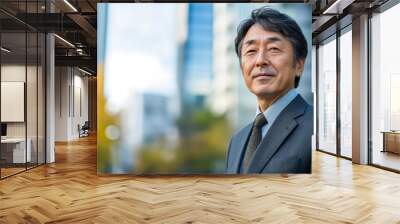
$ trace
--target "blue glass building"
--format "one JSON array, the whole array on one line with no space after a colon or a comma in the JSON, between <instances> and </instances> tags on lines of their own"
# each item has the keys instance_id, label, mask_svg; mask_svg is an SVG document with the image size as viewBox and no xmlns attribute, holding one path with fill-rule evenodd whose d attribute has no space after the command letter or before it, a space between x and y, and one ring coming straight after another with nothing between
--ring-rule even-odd
<instances>
[{"instance_id":1,"label":"blue glass building","mask_svg":"<svg viewBox=\"0 0 400 224\"><path fill-rule=\"evenodd\" d=\"M187 35L187 39L183 49L183 56L182 73L180 77L181 81L182 101L182 105L184 108L191 107L199 108L204 107L205 101L209 88L212 77L213 35L213 4L208 4L190 3L188 6L188 21L187 27L188 31Z\"/></svg>"}]
</instances>

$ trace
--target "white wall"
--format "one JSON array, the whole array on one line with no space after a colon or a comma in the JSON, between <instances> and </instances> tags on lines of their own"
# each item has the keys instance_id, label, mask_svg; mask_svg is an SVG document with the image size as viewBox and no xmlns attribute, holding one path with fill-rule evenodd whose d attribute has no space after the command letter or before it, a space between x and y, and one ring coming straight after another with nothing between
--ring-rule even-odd
<instances>
[{"instance_id":1,"label":"white wall","mask_svg":"<svg viewBox=\"0 0 400 224\"><path fill-rule=\"evenodd\" d=\"M1 68L1 81L4 82L22 82L26 83L25 77L26 73L26 69L25 65L2 65ZM25 126L24 122L7 122L7 136L10 137L25 137ZM1 108L4 114L4 110L8 110L10 108ZM32 67L28 67L28 71L32 69ZM2 96L2 98L7 98L7 96ZM24 108L21 109L24 110Z\"/></svg>"},{"instance_id":2,"label":"white wall","mask_svg":"<svg viewBox=\"0 0 400 224\"><path fill-rule=\"evenodd\" d=\"M29 88L27 88L27 110L28 130L28 137L30 137L29 134L34 132L36 136L36 121L37 117L36 112L37 103L36 86L36 81L30 76L36 76L36 67L32 66L18 65L1 65L1 82L26 82L25 78L27 72ZM7 137L25 137L25 122L7 122ZM7 108L1 108L1 110L7 110ZM6 95L1 97L7 97Z\"/></svg>"},{"instance_id":3,"label":"white wall","mask_svg":"<svg viewBox=\"0 0 400 224\"><path fill-rule=\"evenodd\" d=\"M55 120L56 125L55 138L56 141L70 141L79 138L78 128L78 124L83 125L88 119L88 78L84 76L80 71L75 68L69 67L56 67L55 100Z\"/></svg>"},{"instance_id":4,"label":"white wall","mask_svg":"<svg viewBox=\"0 0 400 224\"><path fill-rule=\"evenodd\" d=\"M68 141L68 127L67 123L69 115L68 107L68 102L69 98L68 93L68 86L70 82L69 79L70 79L67 67L56 67L55 70L55 141Z\"/></svg>"},{"instance_id":5,"label":"white wall","mask_svg":"<svg viewBox=\"0 0 400 224\"><path fill-rule=\"evenodd\" d=\"M38 157L40 163L44 163L44 148L45 144L44 133L45 135L44 127L45 123L44 116L44 87L42 67L22 64L3 64L1 67L1 82L24 82L26 87L26 104L22 101L22 107L17 109L22 114L23 118L21 122L5 122L7 125L7 137L12 138L24 138L25 134L29 140L31 150L32 160L34 163ZM7 107L3 105L1 109L3 113L17 113L16 108ZM2 95L2 98L8 98L8 95ZM3 90L2 88L2 94L6 94ZM26 121L25 118L25 111L26 113Z\"/></svg>"}]
</instances>

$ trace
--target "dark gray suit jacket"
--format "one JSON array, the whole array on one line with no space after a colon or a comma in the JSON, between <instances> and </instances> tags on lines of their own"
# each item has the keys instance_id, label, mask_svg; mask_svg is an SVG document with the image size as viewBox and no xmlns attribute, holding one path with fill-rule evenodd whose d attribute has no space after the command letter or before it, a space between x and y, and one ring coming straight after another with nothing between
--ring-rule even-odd
<instances>
[{"instance_id":1,"label":"dark gray suit jacket","mask_svg":"<svg viewBox=\"0 0 400 224\"><path fill-rule=\"evenodd\" d=\"M266 134L257 148L249 164L248 173L311 173L311 139L313 131L313 107L306 103L302 97L298 94L278 116ZM226 173L231 174L235 174L239 173L240 167L252 128L252 122L234 134L229 144L226 160Z\"/></svg>"}]
</instances>

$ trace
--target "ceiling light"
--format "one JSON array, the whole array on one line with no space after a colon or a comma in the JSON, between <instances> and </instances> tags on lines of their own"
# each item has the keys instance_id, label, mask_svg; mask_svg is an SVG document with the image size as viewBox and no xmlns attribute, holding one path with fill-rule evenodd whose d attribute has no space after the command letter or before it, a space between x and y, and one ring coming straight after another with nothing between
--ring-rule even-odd
<instances>
[{"instance_id":1,"label":"ceiling light","mask_svg":"<svg viewBox=\"0 0 400 224\"><path fill-rule=\"evenodd\" d=\"M78 67L78 71L79 70L84 73L90 76L93 75L93 74L89 72Z\"/></svg>"},{"instance_id":2,"label":"ceiling light","mask_svg":"<svg viewBox=\"0 0 400 224\"><path fill-rule=\"evenodd\" d=\"M78 10L69 2L67 1L69 0L64 0L64 1L73 11L78 12Z\"/></svg>"},{"instance_id":3,"label":"ceiling light","mask_svg":"<svg viewBox=\"0 0 400 224\"><path fill-rule=\"evenodd\" d=\"M7 53L10 53L12 51L4 47L1 47L1 51L3 51Z\"/></svg>"},{"instance_id":4,"label":"ceiling light","mask_svg":"<svg viewBox=\"0 0 400 224\"><path fill-rule=\"evenodd\" d=\"M322 14L326 15L329 14L342 14L344 9L346 8L354 2L356 0L337 0L325 10L324 11Z\"/></svg>"},{"instance_id":5,"label":"ceiling light","mask_svg":"<svg viewBox=\"0 0 400 224\"><path fill-rule=\"evenodd\" d=\"M75 45L74 45L65 39L60 36L56 34L53 35L68 45L74 48L75 48Z\"/></svg>"}]
</instances>

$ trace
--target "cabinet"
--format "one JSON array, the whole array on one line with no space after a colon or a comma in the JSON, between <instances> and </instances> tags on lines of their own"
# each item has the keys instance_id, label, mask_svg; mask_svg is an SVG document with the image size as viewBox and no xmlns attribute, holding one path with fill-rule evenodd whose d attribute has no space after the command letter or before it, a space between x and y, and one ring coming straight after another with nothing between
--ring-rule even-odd
<instances>
[{"instance_id":1,"label":"cabinet","mask_svg":"<svg viewBox=\"0 0 400 224\"><path fill-rule=\"evenodd\" d=\"M387 132L382 132L383 134L383 152L390 152L398 154L400 154L400 132L396 131L389 131Z\"/></svg>"}]
</instances>

